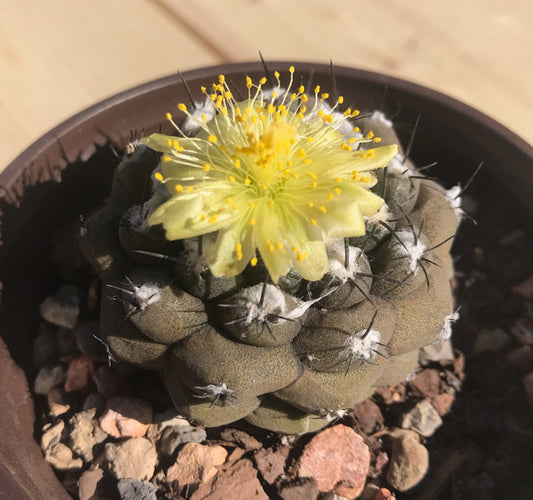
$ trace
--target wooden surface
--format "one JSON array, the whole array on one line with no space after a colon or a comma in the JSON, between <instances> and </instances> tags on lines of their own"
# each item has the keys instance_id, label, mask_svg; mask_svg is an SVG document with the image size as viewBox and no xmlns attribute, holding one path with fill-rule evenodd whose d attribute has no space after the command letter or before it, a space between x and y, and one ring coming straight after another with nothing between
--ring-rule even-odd
<instances>
[{"instance_id":1,"label":"wooden surface","mask_svg":"<svg viewBox=\"0 0 533 500\"><path fill-rule=\"evenodd\" d=\"M0 0L0 170L33 141L55 125L91 104L127 88L167 74L207 65L257 59L258 49L270 60L330 62L381 72L417 82L455 97L490 115L531 143L533 139L533 2L526 0L377 0L370 2L339 0Z\"/></svg>"}]
</instances>

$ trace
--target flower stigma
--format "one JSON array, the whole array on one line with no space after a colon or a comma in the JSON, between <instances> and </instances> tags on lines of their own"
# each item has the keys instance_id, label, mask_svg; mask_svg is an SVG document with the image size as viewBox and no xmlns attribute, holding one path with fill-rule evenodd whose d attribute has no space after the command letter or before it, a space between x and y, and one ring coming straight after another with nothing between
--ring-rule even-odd
<instances>
[{"instance_id":1,"label":"flower stigma","mask_svg":"<svg viewBox=\"0 0 533 500\"><path fill-rule=\"evenodd\" d=\"M365 217L372 217L385 202L370 190L378 181L372 171L386 166L397 153L397 145L373 147L380 140L371 133L363 136L349 122L360 112L349 108L339 112L342 96L331 106L325 101L330 97L317 86L308 94L302 85L294 89L294 69L291 65L287 89L281 86L279 73L274 73L278 85L265 89L266 77L256 82L246 76L247 98L236 101L223 74L210 89L202 87L206 112L200 118L196 112L180 102L177 109L184 115L188 130L195 130L196 135L187 137L169 112L166 117L178 131L178 137L154 134L142 140L147 146L162 153L161 163L154 175L154 182L164 185L170 197L149 214L148 225L162 224L168 240L178 240L214 233L217 239L205 256L213 276L233 276L242 272L248 264L256 266L260 255L274 283L292 268L308 281L320 280L329 269L325 240L359 236L365 233Z\"/></svg>"}]
</instances>

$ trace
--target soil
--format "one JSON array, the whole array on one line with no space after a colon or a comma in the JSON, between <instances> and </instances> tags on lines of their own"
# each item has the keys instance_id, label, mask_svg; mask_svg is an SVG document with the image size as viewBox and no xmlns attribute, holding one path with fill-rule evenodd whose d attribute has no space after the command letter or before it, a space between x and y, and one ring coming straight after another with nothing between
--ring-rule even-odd
<instances>
[{"instance_id":1,"label":"soil","mask_svg":"<svg viewBox=\"0 0 533 500\"><path fill-rule=\"evenodd\" d=\"M533 242L511 210L502 210L501 194L484 181L481 176L469 189L464 201L465 217L454 244L456 274L453 283L460 318L453 328L454 355L452 359L430 360L402 385L379 389L372 398L332 424L353 428L370 450L370 465L364 498L433 499L530 499L533 488L533 360ZM57 236L53 260L65 284L77 287L76 317L71 327L43 321L37 338L51 338L55 347L47 350L36 340L34 350L37 372L43 368L61 367L63 375L50 384L50 391L35 395L37 412L36 439L41 442L46 424L62 428L51 443L43 443L43 450L68 491L76 498L131 498L117 482L120 477L106 455L112 445L145 435L159 453L152 475L140 474L132 488L148 488L141 498L176 499L202 498L198 493L209 485L209 498L246 498L240 493L226 493L223 479L233 475L256 489L253 498L335 498L332 493L317 490L317 481L298 478L302 455L315 435L285 436L255 428L243 422L206 430L207 435L194 439L204 445L221 445L228 454L215 477L205 474L199 479L190 481L171 479L170 468L177 461L186 440L172 452L162 453L163 431L156 424L172 405L157 375L118 364L108 365L104 348L78 332L97 318L100 286L84 262L75 244L80 221L77 215ZM396 491L386 479L393 455L393 432L399 427L402 416L416 404L427 399L443 418L444 423L420 440L429 451L429 468L418 485L405 492ZM110 398L142 399L150 408L151 421L145 423L140 416L132 425L147 424L145 428L111 434L109 430L93 443L88 457L66 446L67 466L49 451L60 442L72 446L69 426L83 410L95 407L93 437L109 407ZM107 160L117 163L110 153ZM91 474L97 476L89 486Z\"/></svg>"}]
</instances>

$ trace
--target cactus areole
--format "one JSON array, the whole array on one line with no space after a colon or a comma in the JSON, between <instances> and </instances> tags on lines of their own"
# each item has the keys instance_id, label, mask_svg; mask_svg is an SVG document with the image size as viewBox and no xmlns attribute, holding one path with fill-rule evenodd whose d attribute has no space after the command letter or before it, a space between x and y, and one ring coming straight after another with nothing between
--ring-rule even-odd
<instances>
[{"instance_id":1,"label":"cactus areole","mask_svg":"<svg viewBox=\"0 0 533 500\"><path fill-rule=\"evenodd\" d=\"M293 66L282 76L277 71L256 81L243 74L240 90L228 84L223 74L209 88L201 87L201 99L178 104L176 116L166 113L176 132L172 135L153 134L130 146L118 168L108 203L88 220L81 234L82 249L103 282L101 332L112 358L160 372L176 408L187 417L209 427L221 425L243 418L258 426L279 432L300 433L318 430L372 394L376 387L402 381L415 369L419 348L448 338L455 314L449 280L453 272L449 250L461 215L459 189L447 191L418 172L404 153L390 122L381 112L362 113L344 106L343 96L331 96L317 85L309 89L297 83Z\"/></svg>"}]
</instances>

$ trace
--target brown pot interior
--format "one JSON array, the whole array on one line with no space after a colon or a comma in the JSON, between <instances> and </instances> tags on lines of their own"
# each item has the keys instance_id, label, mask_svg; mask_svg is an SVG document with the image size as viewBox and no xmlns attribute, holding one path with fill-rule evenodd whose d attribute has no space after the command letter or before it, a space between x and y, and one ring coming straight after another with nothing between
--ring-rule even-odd
<instances>
[{"instance_id":1,"label":"brown pot interior","mask_svg":"<svg viewBox=\"0 0 533 500\"><path fill-rule=\"evenodd\" d=\"M178 76L171 76L136 88L109 99L75 116L46 135L18 157L1 175L0 226L2 243L0 247L1 291L0 316L0 409L0 497L12 499L69 498L45 461L33 437L34 412L25 377L32 381L32 341L38 322L38 303L61 283L50 263L51 240L55 230L96 205L105 197L112 175L109 165L118 163L107 144L114 143L120 148L128 142L131 130L146 134L161 128L170 131L164 117L179 102L188 100L185 89ZM410 83L380 75L347 68L335 68L337 86L347 106L355 106L362 111L380 109L393 118L406 145L418 115L420 121L414 140L411 156L419 167L438 160L439 165L434 173L450 185L466 181L482 160L484 165L475 183L493 191L497 200L517 215L533 213L533 197L529 194L533 183L533 148L486 116L450 98ZM256 79L264 73L259 63L245 63L193 71L183 75L198 99L201 85L210 85L223 70L227 79L242 87L244 73ZM300 63L295 66L306 84L309 75L325 89L331 87L331 75L329 66ZM85 168L84 160L94 153L103 159L98 167ZM288 70L289 63L272 63L271 67L282 72ZM533 218L523 216L523 226L532 232Z\"/></svg>"}]
</instances>

